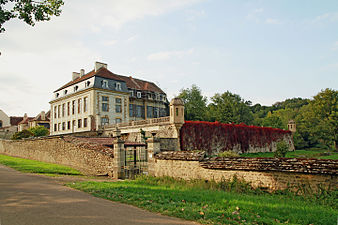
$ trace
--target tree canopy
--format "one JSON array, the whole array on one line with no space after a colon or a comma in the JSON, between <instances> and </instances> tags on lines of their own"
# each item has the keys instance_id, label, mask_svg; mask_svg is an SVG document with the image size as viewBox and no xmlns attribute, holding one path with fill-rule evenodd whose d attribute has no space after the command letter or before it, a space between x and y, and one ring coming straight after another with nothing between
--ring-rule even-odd
<instances>
[{"instance_id":1,"label":"tree canopy","mask_svg":"<svg viewBox=\"0 0 338 225\"><path fill-rule=\"evenodd\" d=\"M64 4L63 0L21 0L0 0L0 32L5 32L4 23L14 18L17 18L34 27L35 22L42 21L46 21L50 20L51 16L59 16L61 13L61 6Z\"/></svg>"}]
</instances>

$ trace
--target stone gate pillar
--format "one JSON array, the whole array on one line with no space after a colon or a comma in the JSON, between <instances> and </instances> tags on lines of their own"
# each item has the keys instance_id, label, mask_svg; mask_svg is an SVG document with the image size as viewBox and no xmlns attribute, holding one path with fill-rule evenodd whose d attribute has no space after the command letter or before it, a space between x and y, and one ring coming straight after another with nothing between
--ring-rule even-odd
<instances>
[{"instance_id":1,"label":"stone gate pillar","mask_svg":"<svg viewBox=\"0 0 338 225\"><path fill-rule=\"evenodd\" d=\"M148 158L148 174L151 175L155 176L155 163L156 161L154 156L161 151L160 148L160 141L158 138L152 137L150 138L148 138L146 142L147 142Z\"/></svg>"},{"instance_id":2,"label":"stone gate pillar","mask_svg":"<svg viewBox=\"0 0 338 225\"><path fill-rule=\"evenodd\" d=\"M120 139L121 135L121 133L119 129L117 128L113 131L113 135L114 139L113 141L114 151L114 158L113 162L114 162L113 172L113 176L115 179L124 178L124 170L121 168L124 166L125 162L125 156L124 141Z\"/></svg>"}]
</instances>

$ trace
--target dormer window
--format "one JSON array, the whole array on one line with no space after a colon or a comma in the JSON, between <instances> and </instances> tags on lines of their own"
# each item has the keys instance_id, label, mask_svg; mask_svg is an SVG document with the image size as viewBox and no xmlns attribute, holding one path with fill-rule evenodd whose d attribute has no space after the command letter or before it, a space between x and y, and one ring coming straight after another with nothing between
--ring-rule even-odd
<instances>
[{"instance_id":1,"label":"dormer window","mask_svg":"<svg viewBox=\"0 0 338 225\"><path fill-rule=\"evenodd\" d=\"M102 88L108 88L108 81L106 80L102 80L101 83Z\"/></svg>"},{"instance_id":2,"label":"dormer window","mask_svg":"<svg viewBox=\"0 0 338 225\"><path fill-rule=\"evenodd\" d=\"M64 94L65 96L68 92L68 90L64 90Z\"/></svg>"},{"instance_id":3,"label":"dormer window","mask_svg":"<svg viewBox=\"0 0 338 225\"><path fill-rule=\"evenodd\" d=\"M116 83L115 86L116 90L121 90L121 83Z\"/></svg>"},{"instance_id":4,"label":"dormer window","mask_svg":"<svg viewBox=\"0 0 338 225\"><path fill-rule=\"evenodd\" d=\"M142 96L141 92L137 92L137 98L141 98Z\"/></svg>"},{"instance_id":5,"label":"dormer window","mask_svg":"<svg viewBox=\"0 0 338 225\"><path fill-rule=\"evenodd\" d=\"M79 87L76 85L74 88L74 92L76 92L77 91Z\"/></svg>"},{"instance_id":6,"label":"dormer window","mask_svg":"<svg viewBox=\"0 0 338 225\"><path fill-rule=\"evenodd\" d=\"M87 81L85 84L86 87L89 87L90 85L90 81Z\"/></svg>"},{"instance_id":7,"label":"dormer window","mask_svg":"<svg viewBox=\"0 0 338 225\"><path fill-rule=\"evenodd\" d=\"M59 97L59 93L56 93L55 96L57 99Z\"/></svg>"},{"instance_id":8,"label":"dormer window","mask_svg":"<svg viewBox=\"0 0 338 225\"><path fill-rule=\"evenodd\" d=\"M130 96L133 97L134 97L134 91L133 90L129 90Z\"/></svg>"}]
</instances>

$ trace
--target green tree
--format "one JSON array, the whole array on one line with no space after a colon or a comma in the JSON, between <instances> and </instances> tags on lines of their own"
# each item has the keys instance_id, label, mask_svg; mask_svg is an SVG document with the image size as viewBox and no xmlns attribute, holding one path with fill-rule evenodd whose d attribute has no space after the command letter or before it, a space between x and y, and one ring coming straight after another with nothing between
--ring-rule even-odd
<instances>
[{"instance_id":1,"label":"green tree","mask_svg":"<svg viewBox=\"0 0 338 225\"><path fill-rule=\"evenodd\" d=\"M206 103L207 105L207 98L203 96L202 95L200 88L193 84L191 88L183 89L181 90L179 95L177 96L182 99L185 105L185 120L189 120L196 121L196 120L203 121L207 119L206 116L206 112L207 108Z\"/></svg>"},{"instance_id":2,"label":"green tree","mask_svg":"<svg viewBox=\"0 0 338 225\"><path fill-rule=\"evenodd\" d=\"M17 132L13 134L12 139L13 140L19 140L24 138L28 138L33 136L33 133L27 130L22 130L24 131Z\"/></svg>"},{"instance_id":3,"label":"green tree","mask_svg":"<svg viewBox=\"0 0 338 225\"><path fill-rule=\"evenodd\" d=\"M49 130L43 126L38 126L34 127L29 129L29 131L35 136L33 137L38 137L45 136L49 135Z\"/></svg>"},{"instance_id":4,"label":"green tree","mask_svg":"<svg viewBox=\"0 0 338 225\"><path fill-rule=\"evenodd\" d=\"M284 127L283 123L280 117L274 113L269 112L267 116L263 119L261 125L265 127L271 127L276 128L283 129Z\"/></svg>"},{"instance_id":5,"label":"green tree","mask_svg":"<svg viewBox=\"0 0 338 225\"><path fill-rule=\"evenodd\" d=\"M35 22L42 21L46 21L50 20L51 16L59 16L61 12L61 7L64 3L63 0L0 0L0 32L4 32L5 28L3 27L4 23L14 18L17 18L34 27Z\"/></svg>"},{"instance_id":6,"label":"green tree","mask_svg":"<svg viewBox=\"0 0 338 225\"><path fill-rule=\"evenodd\" d=\"M208 104L208 115L210 121L217 121L225 123L233 123L240 124L238 123L253 124L253 115L250 108L251 102L249 101L245 101L238 95L232 93L228 91L221 94L215 94L211 99L212 103Z\"/></svg>"}]
</instances>

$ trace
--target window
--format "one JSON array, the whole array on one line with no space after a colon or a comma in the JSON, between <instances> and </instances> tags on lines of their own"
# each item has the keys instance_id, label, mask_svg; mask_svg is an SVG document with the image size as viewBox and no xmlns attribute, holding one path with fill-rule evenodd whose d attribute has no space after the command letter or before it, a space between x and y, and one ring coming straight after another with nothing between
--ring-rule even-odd
<instances>
[{"instance_id":1,"label":"window","mask_svg":"<svg viewBox=\"0 0 338 225\"><path fill-rule=\"evenodd\" d=\"M65 104L66 103L62 104L62 117L65 117Z\"/></svg>"},{"instance_id":2,"label":"window","mask_svg":"<svg viewBox=\"0 0 338 225\"><path fill-rule=\"evenodd\" d=\"M121 83L116 83L115 86L116 90L121 90Z\"/></svg>"},{"instance_id":3,"label":"window","mask_svg":"<svg viewBox=\"0 0 338 225\"><path fill-rule=\"evenodd\" d=\"M56 133L57 129L57 124L54 124L54 130Z\"/></svg>"},{"instance_id":4,"label":"window","mask_svg":"<svg viewBox=\"0 0 338 225\"><path fill-rule=\"evenodd\" d=\"M137 117L144 118L145 114L144 113L144 106L142 106L136 105L136 115L135 116Z\"/></svg>"},{"instance_id":5,"label":"window","mask_svg":"<svg viewBox=\"0 0 338 225\"><path fill-rule=\"evenodd\" d=\"M82 98L78 99L78 112L80 115L81 111L82 103L82 99L80 99Z\"/></svg>"},{"instance_id":6,"label":"window","mask_svg":"<svg viewBox=\"0 0 338 225\"><path fill-rule=\"evenodd\" d=\"M3 126L3 123L1 119L0 121L0 128L4 127Z\"/></svg>"},{"instance_id":7,"label":"window","mask_svg":"<svg viewBox=\"0 0 338 225\"><path fill-rule=\"evenodd\" d=\"M85 84L86 87L89 87L90 85L90 81L87 81Z\"/></svg>"},{"instance_id":8,"label":"window","mask_svg":"<svg viewBox=\"0 0 338 225\"><path fill-rule=\"evenodd\" d=\"M167 110L165 108L161 108L159 109L160 117L164 117L167 116Z\"/></svg>"},{"instance_id":9,"label":"window","mask_svg":"<svg viewBox=\"0 0 338 225\"><path fill-rule=\"evenodd\" d=\"M70 130L71 128L71 124L69 120L67 123L67 129Z\"/></svg>"},{"instance_id":10,"label":"window","mask_svg":"<svg viewBox=\"0 0 338 225\"><path fill-rule=\"evenodd\" d=\"M76 114L75 113L75 100L73 100L72 103L72 115Z\"/></svg>"},{"instance_id":11,"label":"window","mask_svg":"<svg viewBox=\"0 0 338 225\"><path fill-rule=\"evenodd\" d=\"M78 128L81 128L82 124L82 120L80 119L78 119Z\"/></svg>"},{"instance_id":12,"label":"window","mask_svg":"<svg viewBox=\"0 0 338 225\"><path fill-rule=\"evenodd\" d=\"M64 95L65 95L69 92L67 90L64 90Z\"/></svg>"},{"instance_id":13,"label":"window","mask_svg":"<svg viewBox=\"0 0 338 225\"><path fill-rule=\"evenodd\" d=\"M67 105L67 116L71 115L70 114L70 102L68 102Z\"/></svg>"},{"instance_id":14,"label":"window","mask_svg":"<svg viewBox=\"0 0 338 225\"><path fill-rule=\"evenodd\" d=\"M59 97L59 93L57 93L55 95L57 99Z\"/></svg>"},{"instance_id":15,"label":"window","mask_svg":"<svg viewBox=\"0 0 338 225\"><path fill-rule=\"evenodd\" d=\"M76 92L77 91L79 87L76 85L74 88L74 92Z\"/></svg>"},{"instance_id":16,"label":"window","mask_svg":"<svg viewBox=\"0 0 338 225\"><path fill-rule=\"evenodd\" d=\"M103 100L102 105L102 111L107 112L109 111L109 102L108 104L109 98L106 96L102 96L102 102Z\"/></svg>"},{"instance_id":17,"label":"window","mask_svg":"<svg viewBox=\"0 0 338 225\"><path fill-rule=\"evenodd\" d=\"M54 117L56 120L57 116L57 106L54 106Z\"/></svg>"},{"instance_id":18,"label":"window","mask_svg":"<svg viewBox=\"0 0 338 225\"><path fill-rule=\"evenodd\" d=\"M107 117L102 117L101 120L101 124L102 126L110 124L109 123L109 118Z\"/></svg>"},{"instance_id":19,"label":"window","mask_svg":"<svg viewBox=\"0 0 338 225\"><path fill-rule=\"evenodd\" d=\"M116 118L115 121L116 125L117 124L122 122L122 119L118 118Z\"/></svg>"},{"instance_id":20,"label":"window","mask_svg":"<svg viewBox=\"0 0 338 225\"><path fill-rule=\"evenodd\" d=\"M130 96L133 97L134 97L134 91L133 90L129 90Z\"/></svg>"},{"instance_id":21,"label":"window","mask_svg":"<svg viewBox=\"0 0 338 225\"><path fill-rule=\"evenodd\" d=\"M129 115L130 117L134 117L135 113L135 105L133 104L129 104Z\"/></svg>"},{"instance_id":22,"label":"window","mask_svg":"<svg viewBox=\"0 0 338 225\"><path fill-rule=\"evenodd\" d=\"M86 127L87 127L87 118L84 118L83 122L83 126Z\"/></svg>"},{"instance_id":23,"label":"window","mask_svg":"<svg viewBox=\"0 0 338 225\"><path fill-rule=\"evenodd\" d=\"M87 112L87 105L88 99L89 98L85 97L83 103L84 104L83 107L83 111L86 112Z\"/></svg>"},{"instance_id":24,"label":"window","mask_svg":"<svg viewBox=\"0 0 338 225\"><path fill-rule=\"evenodd\" d=\"M62 130L61 129L61 123L58 123L58 131Z\"/></svg>"},{"instance_id":25,"label":"window","mask_svg":"<svg viewBox=\"0 0 338 225\"><path fill-rule=\"evenodd\" d=\"M60 107L62 106L58 105L58 117L59 119L61 115L60 114Z\"/></svg>"},{"instance_id":26,"label":"window","mask_svg":"<svg viewBox=\"0 0 338 225\"><path fill-rule=\"evenodd\" d=\"M102 80L101 83L102 88L109 88L108 85L108 81L106 80Z\"/></svg>"},{"instance_id":27,"label":"window","mask_svg":"<svg viewBox=\"0 0 338 225\"><path fill-rule=\"evenodd\" d=\"M141 92L137 92L137 98L141 98L142 95Z\"/></svg>"},{"instance_id":28,"label":"window","mask_svg":"<svg viewBox=\"0 0 338 225\"><path fill-rule=\"evenodd\" d=\"M177 107L176 110L176 116L178 116L179 112Z\"/></svg>"},{"instance_id":29,"label":"window","mask_svg":"<svg viewBox=\"0 0 338 225\"><path fill-rule=\"evenodd\" d=\"M62 125L62 130L65 130L66 128L65 122L63 122Z\"/></svg>"},{"instance_id":30,"label":"window","mask_svg":"<svg viewBox=\"0 0 338 225\"><path fill-rule=\"evenodd\" d=\"M109 111L109 104L107 103L102 103L102 111L107 112Z\"/></svg>"},{"instance_id":31,"label":"window","mask_svg":"<svg viewBox=\"0 0 338 225\"><path fill-rule=\"evenodd\" d=\"M147 118L153 118L153 107L151 106L147 106Z\"/></svg>"},{"instance_id":32,"label":"window","mask_svg":"<svg viewBox=\"0 0 338 225\"><path fill-rule=\"evenodd\" d=\"M121 113L122 111L122 104L121 106L122 102L122 99L120 98L116 98L115 101L116 102L115 109L116 113Z\"/></svg>"},{"instance_id":33,"label":"window","mask_svg":"<svg viewBox=\"0 0 338 225\"><path fill-rule=\"evenodd\" d=\"M158 107L154 107L153 110L154 115L153 116L154 118L158 118L159 116L159 108Z\"/></svg>"}]
</instances>

